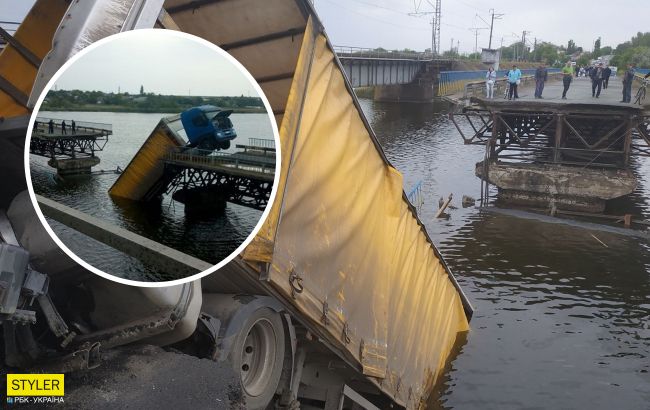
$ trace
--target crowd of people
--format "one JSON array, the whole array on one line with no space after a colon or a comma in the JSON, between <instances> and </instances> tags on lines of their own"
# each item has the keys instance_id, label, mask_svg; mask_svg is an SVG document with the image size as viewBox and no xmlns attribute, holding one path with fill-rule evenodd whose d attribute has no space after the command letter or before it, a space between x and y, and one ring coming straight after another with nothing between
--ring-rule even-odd
<instances>
[{"instance_id":1,"label":"crowd of people","mask_svg":"<svg viewBox=\"0 0 650 410\"><path fill-rule=\"evenodd\" d=\"M603 65L603 63L597 63L592 66L580 67L574 67L571 61L567 61L565 65L561 70L563 85L562 99L567 99L567 95L574 77L587 77L591 79L592 98L599 98L602 90L608 88L610 78L612 75L612 69ZM513 65L511 69L506 73L505 78L507 79L508 89L506 96L509 100L515 100L519 98L518 91L518 87L521 81L522 74L517 65ZM636 66L630 63L622 78L623 84L623 99L619 102L626 103L631 103L632 84L636 73ZM534 75L535 83L535 91L534 96L537 100L543 98L544 85L548 79L548 70L543 62L537 68ZM493 67L490 67L485 75L486 83L486 96L489 100L494 98L494 91L497 78L497 74ZM650 72L644 78L650 77Z\"/></svg>"}]
</instances>

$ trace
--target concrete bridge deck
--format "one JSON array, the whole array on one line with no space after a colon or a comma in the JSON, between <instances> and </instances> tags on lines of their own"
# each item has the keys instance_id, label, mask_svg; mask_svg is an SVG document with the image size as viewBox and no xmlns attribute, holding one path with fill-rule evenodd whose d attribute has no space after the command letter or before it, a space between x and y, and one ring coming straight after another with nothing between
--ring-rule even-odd
<instances>
[{"instance_id":1,"label":"concrete bridge deck","mask_svg":"<svg viewBox=\"0 0 650 410\"><path fill-rule=\"evenodd\" d=\"M621 103L623 86L620 77L616 77L610 78L607 90L602 88L599 98L592 97L592 82L590 78L580 77L576 78L574 77L568 90L566 99L562 99L563 85L562 81L557 81L549 82L545 85L541 99L534 99L534 83L521 89L519 101L538 103L575 104L575 103L601 106L604 105L612 105L624 107L628 107L632 105L628 103ZM505 101L500 94L495 100ZM637 89L633 87L632 93L635 94ZM650 103L650 99L646 101Z\"/></svg>"},{"instance_id":2,"label":"concrete bridge deck","mask_svg":"<svg viewBox=\"0 0 650 410\"><path fill-rule=\"evenodd\" d=\"M611 77L607 89L602 89L599 98L592 97L592 82L590 78L586 77L574 77L567 93L567 99L562 99L563 85L562 81L546 81L541 100L534 97L535 86L534 82L530 82L524 86L519 88L519 100L510 101L503 97L503 93L495 94L494 99L487 99L484 94L475 98L483 103L508 105L520 102L527 102L521 105L520 109L529 107L533 108L547 104L581 104L600 107L604 106L629 107L633 107L633 103L621 103L623 86L621 77ZM632 86L632 101L638 89L638 81ZM643 107L646 109L650 108L650 98L645 98ZM460 101L463 96L459 93L450 98L454 100Z\"/></svg>"}]
</instances>

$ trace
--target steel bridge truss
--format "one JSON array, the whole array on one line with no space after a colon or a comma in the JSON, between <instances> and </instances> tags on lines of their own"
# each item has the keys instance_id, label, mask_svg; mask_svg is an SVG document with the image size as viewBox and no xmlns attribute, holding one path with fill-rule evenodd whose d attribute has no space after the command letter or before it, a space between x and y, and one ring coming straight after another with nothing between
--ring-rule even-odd
<instances>
[{"instance_id":1,"label":"steel bridge truss","mask_svg":"<svg viewBox=\"0 0 650 410\"><path fill-rule=\"evenodd\" d=\"M108 136L103 135L101 136L83 137L77 136L49 138L32 137L30 143L30 153L36 155L47 157L54 159L64 159L85 158L94 157L96 152L103 150L108 140Z\"/></svg>"},{"instance_id":2,"label":"steel bridge truss","mask_svg":"<svg viewBox=\"0 0 650 410\"><path fill-rule=\"evenodd\" d=\"M492 111L485 109L467 109L461 113L450 113L449 117L462 137L465 144L474 145L490 145L487 154L491 161L549 163L590 167L627 169L631 156L650 156L650 117L615 113L600 114L588 113ZM458 116L464 117L471 129L469 137L457 121Z\"/></svg>"},{"instance_id":3,"label":"steel bridge truss","mask_svg":"<svg viewBox=\"0 0 650 410\"><path fill-rule=\"evenodd\" d=\"M228 202L264 211L270 198L273 182L266 179L258 179L253 177L232 175L218 170L210 170L184 167L173 164L165 163L165 174L169 176L165 194L172 194L180 190L192 191L197 190L216 190L222 198Z\"/></svg>"}]
</instances>

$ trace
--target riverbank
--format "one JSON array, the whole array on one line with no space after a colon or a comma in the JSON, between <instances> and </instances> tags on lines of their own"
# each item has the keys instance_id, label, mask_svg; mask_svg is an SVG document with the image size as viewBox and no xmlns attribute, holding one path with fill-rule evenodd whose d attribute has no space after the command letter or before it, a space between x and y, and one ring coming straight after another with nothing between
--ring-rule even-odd
<instances>
[{"instance_id":1,"label":"riverbank","mask_svg":"<svg viewBox=\"0 0 650 410\"><path fill-rule=\"evenodd\" d=\"M141 92L137 94L121 93L108 93L100 91L60 90L50 90L39 110L54 111L141 113L179 113L189 108L204 105L212 105L239 113L265 113L266 109L261 98L257 97L237 96L195 96L165 95Z\"/></svg>"},{"instance_id":2,"label":"riverbank","mask_svg":"<svg viewBox=\"0 0 650 410\"><path fill-rule=\"evenodd\" d=\"M168 108L162 107L147 107L137 106L133 107L121 105L75 105L63 107L48 105L47 106L43 105L40 110L49 111L74 112L103 112L126 113L153 113L176 114L181 112L190 107L189 106ZM265 108L249 107L244 108L236 107L225 107L221 106L222 109L231 110L235 113L245 114L252 113L266 113Z\"/></svg>"}]
</instances>

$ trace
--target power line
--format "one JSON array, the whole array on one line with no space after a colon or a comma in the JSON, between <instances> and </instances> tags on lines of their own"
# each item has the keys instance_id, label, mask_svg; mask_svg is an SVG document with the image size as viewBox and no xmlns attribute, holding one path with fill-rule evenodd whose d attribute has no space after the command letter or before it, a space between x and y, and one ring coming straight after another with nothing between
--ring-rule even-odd
<instances>
[{"instance_id":1,"label":"power line","mask_svg":"<svg viewBox=\"0 0 650 410\"><path fill-rule=\"evenodd\" d=\"M391 8L376 4L361 0L352 0L352 1L369 6L389 11L403 15L410 15L406 12L399 10Z\"/></svg>"},{"instance_id":2,"label":"power line","mask_svg":"<svg viewBox=\"0 0 650 410\"><path fill-rule=\"evenodd\" d=\"M475 44L474 53L478 52L478 39L479 31L481 30L485 30L488 28L469 28L469 30L474 32L475 38Z\"/></svg>"},{"instance_id":3,"label":"power line","mask_svg":"<svg viewBox=\"0 0 650 410\"><path fill-rule=\"evenodd\" d=\"M441 2L441 0L435 0L436 3L434 4L429 0L425 0L433 7L433 11L420 11L421 1L418 5L414 3L415 9L414 13L410 13L411 16L416 16L418 17L431 15L431 23L432 27L431 36L431 51L433 55L439 55L440 45Z\"/></svg>"},{"instance_id":4,"label":"power line","mask_svg":"<svg viewBox=\"0 0 650 410\"><path fill-rule=\"evenodd\" d=\"M339 3L335 2L331 0L324 0L327 2L337 6L352 13L360 15L366 18L370 19L386 24L394 26L400 28L419 31L429 31L425 28L418 28L400 25L380 19L374 17L357 11L349 8Z\"/></svg>"},{"instance_id":5,"label":"power line","mask_svg":"<svg viewBox=\"0 0 650 410\"><path fill-rule=\"evenodd\" d=\"M465 2L461 0L457 0L455 1L465 6L477 11L484 11L472 5Z\"/></svg>"}]
</instances>

